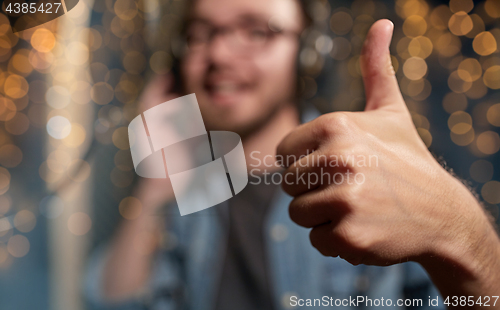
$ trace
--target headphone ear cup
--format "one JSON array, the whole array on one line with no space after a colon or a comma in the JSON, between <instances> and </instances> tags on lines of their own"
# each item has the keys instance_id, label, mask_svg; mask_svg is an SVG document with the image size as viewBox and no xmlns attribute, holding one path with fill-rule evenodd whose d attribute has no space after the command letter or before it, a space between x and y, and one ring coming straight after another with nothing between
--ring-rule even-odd
<instances>
[{"instance_id":1,"label":"headphone ear cup","mask_svg":"<svg viewBox=\"0 0 500 310\"><path fill-rule=\"evenodd\" d=\"M66 8L67 12L71 11L79 2L79 0L62 0L65 2L66 6Z\"/></svg>"}]
</instances>

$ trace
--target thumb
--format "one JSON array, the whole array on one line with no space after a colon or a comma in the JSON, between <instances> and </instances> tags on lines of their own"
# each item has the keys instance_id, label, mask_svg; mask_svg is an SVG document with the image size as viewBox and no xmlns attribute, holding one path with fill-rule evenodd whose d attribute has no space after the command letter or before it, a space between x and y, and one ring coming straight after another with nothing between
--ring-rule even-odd
<instances>
[{"instance_id":1,"label":"thumb","mask_svg":"<svg viewBox=\"0 0 500 310\"><path fill-rule=\"evenodd\" d=\"M392 64L389 50L394 26L391 21L386 19L375 22L370 29L365 40L361 57L361 69L362 69L366 98L366 105L365 110L372 110L389 107L398 109L402 108L406 109L404 101L402 97Z\"/></svg>"}]
</instances>

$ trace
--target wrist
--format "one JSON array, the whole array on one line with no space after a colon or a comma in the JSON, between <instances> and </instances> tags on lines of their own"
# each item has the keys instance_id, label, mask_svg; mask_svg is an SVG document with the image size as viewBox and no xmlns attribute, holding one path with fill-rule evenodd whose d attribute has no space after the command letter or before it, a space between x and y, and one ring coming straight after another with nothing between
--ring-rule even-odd
<instances>
[{"instance_id":1,"label":"wrist","mask_svg":"<svg viewBox=\"0 0 500 310\"><path fill-rule=\"evenodd\" d=\"M133 196L137 198L140 202L142 211L141 215L158 216L164 206L175 198L173 191L169 183L165 182L164 184L140 184L134 191Z\"/></svg>"},{"instance_id":2,"label":"wrist","mask_svg":"<svg viewBox=\"0 0 500 310\"><path fill-rule=\"evenodd\" d=\"M450 206L454 213L453 219L443 224L438 234L440 237L432 240L427 253L423 254L416 259L427 271L444 296L470 294L475 290L479 294L487 294L485 290L498 286L500 274L500 264L497 259L500 255L500 241L492 225L480 204L464 186L460 184L463 190L454 193L454 205ZM499 286L490 294L498 293Z\"/></svg>"}]
</instances>

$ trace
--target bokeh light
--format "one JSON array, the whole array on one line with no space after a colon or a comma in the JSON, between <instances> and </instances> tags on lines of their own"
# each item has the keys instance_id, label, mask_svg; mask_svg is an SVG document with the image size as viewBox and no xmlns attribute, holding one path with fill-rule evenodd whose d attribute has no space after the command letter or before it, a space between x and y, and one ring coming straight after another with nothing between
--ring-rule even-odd
<instances>
[{"instance_id":1,"label":"bokeh light","mask_svg":"<svg viewBox=\"0 0 500 310\"><path fill-rule=\"evenodd\" d=\"M485 85L492 89L500 89L500 65L495 65L497 66L492 66L485 71L484 74L483 80Z\"/></svg>"},{"instance_id":2,"label":"bokeh light","mask_svg":"<svg viewBox=\"0 0 500 310\"><path fill-rule=\"evenodd\" d=\"M489 155L494 154L500 150L500 138L499 134L493 131L487 131L478 135L477 140L477 146L480 151L485 154Z\"/></svg>"},{"instance_id":3,"label":"bokeh light","mask_svg":"<svg viewBox=\"0 0 500 310\"><path fill-rule=\"evenodd\" d=\"M469 12L473 9L474 5L473 1L471 0L450 0L449 5L451 11L453 12L457 12L464 11L462 12L467 13Z\"/></svg>"},{"instance_id":4,"label":"bokeh light","mask_svg":"<svg viewBox=\"0 0 500 310\"><path fill-rule=\"evenodd\" d=\"M68 230L73 234L78 236L82 236L88 233L90 230L92 226L92 220L91 220L89 215L83 212L79 212L72 214L68 219L67 224Z\"/></svg>"},{"instance_id":5,"label":"bokeh light","mask_svg":"<svg viewBox=\"0 0 500 310\"><path fill-rule=\"evenodd\" d=\"M476 161L471 165L470 170L470 175L474 181L481 183L485 183L489 181L493 178L494 172L494 167L492 163L486 160L481 159Z\"/></svg>"},{"instance_id":6,"label":"bokeh light","mask_svg":"<svg viewBox=\"0 0 500 310\"><path fill-rule=\"evenodd\" d=\"M56 43L56 39L54 35L50 30L44 28L40 28L35 31L31 37L31 44L35 50L39 52L46 53L51 51L54 47Z\"/></svg>"},{"instance_id":7,"label":"bokeh light","mask_svg":"<svg viewBox=\"0 0 500 310\"><path fill-rule=\"evenodd\" d=\"M487 114L487 118L488 120L493 126L500 127L500 103L496 103L498 104L493 105L488 109Z\"/></svg>"},{"instance_id":8,"label":"bokeh light","mask_svg":"<svg viewBox=\"0 0 500 310\"><path fill-rule=\"evenodd\" d=\"M47 123L47 131L50 136L56 139L63 139L68 136L71 132L71 128L72 128L70 121L66 118L62 116L55 116L51 118L50 118Z\"/></svg>"},{"instance_id":9,"label":"bokeh light","mask_svg":"<svg viewBox=\"0 0 500 310\"><path fill-rule=\"evenodd\" d=\"M496 181L490 181L483 185L481 189L481 194L485 201L492 204L496 204L500 203L500 182Z\"/></svg>"},{"instance_id":10,"label":"bokeh light","mask_svg":"<svg viewBox=\"0 0 500 310\"><path fill-rule=\"evenodd\" d=\"M40 220L61 220L73 236L89 236L94 224L87 209L77 213L61 195L44 193L34 209L18 202L19 196L31 194L23 193L25 178L16 177L16 173L29 166L33 172L32 178L55 188L61 183L77 183L74 188L87 188L80 183L95 181L92 172L93 162L84 155L91 140L111 153L107 159L111 167L98 176L111 187L111 206L125 219L133 220L142 214L142 205L137 198L117 194L129 191L135 176L129 148L127 125L135 116L138 98L151 74L170 74L173 68L175 56L169 43L173 37L169 30L180 17L170 12L166 14L161 10L167 1L151 1L114 0L95 1L93 9L85 3L69 13L64 25L75 30L64 38L57 22L51 22L19 34L13 34L5 16L0 13L0 121L4 124L0 128L0 268L8 268L13 259L23 257L35 249L26 236L40 228ZM492 212L498 215L499 193L498 171L500 112L498 92L500 88L500 26L500 0L452 0L443 4L422 0L398 0L393 3L358 0L344 3L344 7L337 7L326 1L319 1L311 11L320 28L300 55L300 63L307 68L299 80L301 94L306 102L330 110L361 109L364 103L362 77L359 65L360 53L367 30L376 19L390 17L395 24L391 59L402 91L418 133L427 147L463 154L461 162L472 181L479 183L478 190ZM158 240L154 234L146 233L134 237L131 243L139 253L150 254ZM32 168L33 149L26 146L39 131L49 138L39 162ZM334 62L335 79L322 81L322 70ZM321 92L326 82L336 87L334 97ZM150 32L145 23L158 22L158 28ZM95 18L89 25L87 19L91 9Z\"/></svg>"},{"instance_id":11,"label":"bokeh light","mask_svg":"<svg viewBox=\"0 0 500 310\"><path fill-rule=\"evenodd\" d=\"M471 18L467 13L463 11L460 11L454 14L453 14L449 20L448 26L450 30L450 32L457 36L460 36L465 35L470 32L473 28L473 22Z\"/></svg>"},{"instance_id":12,"label":"bokeh light","mask_svg":"<svg viewBox=\"0 0 500 310\"><path fill-rule=\"evenodd\" d=\"M23 235L15 235L8 239L9 240L7 244L7 249L10 254L14 257L19 258L24 256L27 255L30 249L30 243L28 239Z\"/></svg>"},{"instance_id":13,"label":"bokeh light","mask_svg":"<svg viewBox=\"0 0 500 310\"><path fill-rule=\"evenodd\" d=\"M23 157L23 153L20 148L15 145L11 144L7 144L0 147L0 165L7 168L13 168L19 165L22 161Z\"/></svg>"},{"instance_id":14,"label":"bokeh light","mask_svg":"<svg viewBox=\"0 0 500 310\"><path fill-rule=\"evenodd\" d=\"M15 227L18 231L26 233L32 231L35 227L36 223L36 219L35 215L31 212L27 210L22 210L18 212L17 213L14 218L13 221Z\"/></svg>"},{"instance_id":15,"label":"bokeh light","mask_svg":"<svg viewBox=\"0 0 500 310\"><path fill-rule=\"evenodd\" d=\"M491 33L491 32L486 31L480 33L474 38L473 45L474 51L478 54L482 56L486 56L491 54L495 52L497 48L497 43L495 38Z\"/></svg>"},{"instance_id":16,"label":"bokeh light","mask_svg":"<svg viewBox=\"0 0 500 310\"><path fill-rule=\"evenodd\" d=\"M130 220L132 220L137 218L141 215L142 211L142 204L137 198L133 197L126 197L120 202L119 207L119 211L123 218Z\"/></svg>"}]
</instances>

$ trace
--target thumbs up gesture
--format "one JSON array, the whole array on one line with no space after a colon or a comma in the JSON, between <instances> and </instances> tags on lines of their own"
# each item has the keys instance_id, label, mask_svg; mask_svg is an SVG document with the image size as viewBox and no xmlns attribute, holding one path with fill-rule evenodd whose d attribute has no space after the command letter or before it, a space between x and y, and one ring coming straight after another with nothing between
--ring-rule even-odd
<instances>
[{"instance_id":1,"label":"thumbs up gesture","mask_svg":"<svg viewBox=\"0 0 500 310\"><path fill-rule=\"evenodd\" d=\"M277 152L278 158L282 158L287 169L284 173L283 189L294 198L289 207L290 218L299 225L312 229L310 235L311 244L324 255L343 258L353 264L388 265L411 260L420 262L438 283L443 272L451 279L459 274L468 275L476 279L483 279L478 270L495 270L499 283L500 267L497 261L500 253L499 241L488 219L479 203L462 183L443 169L430 153L418 134L400 91L391 62L389 53L393 24L387 20L379 20L372 26L367 36L363 50L361 60L366 96L366 110L361 112L337 112L324 115L295 129L279 144ZM320 180L317 182L300 182L302 174L305 180ZM491 254L486 251L494 253L495 260L489 265ZM286 160L291 158L297 160L290 162Z\"/></svg>"}]
</instances>

